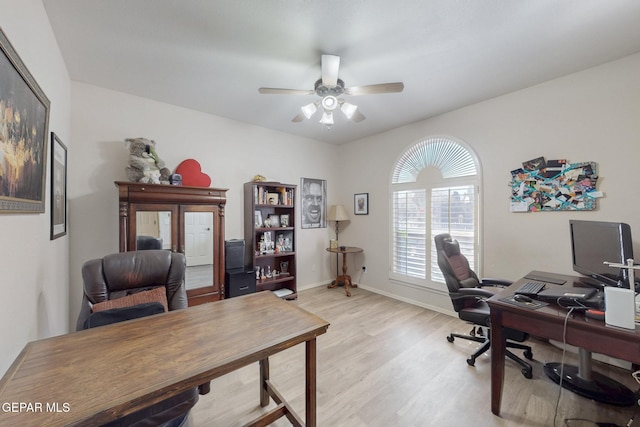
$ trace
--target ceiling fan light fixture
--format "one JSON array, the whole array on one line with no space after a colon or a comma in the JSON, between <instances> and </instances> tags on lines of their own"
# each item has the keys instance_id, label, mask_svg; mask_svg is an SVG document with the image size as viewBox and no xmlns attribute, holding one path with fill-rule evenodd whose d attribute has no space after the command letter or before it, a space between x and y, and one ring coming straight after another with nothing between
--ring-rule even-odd
<instances>
[{"instance_id":1,"label":"ceiling fan light fixture","mask_svg":"<svg viewBox=\"0 0 640 427\"><path fill-rule=\"evenodd\" d=\"M329 96L325 96L322 100L322 105L326 112L327 111L332 111L336 109L338 105L338 101L336 97L331 95L327 95Z\"/></svg>"},{"instance_id":2,"label":"ceiling fan light fixture","mask_svg":"<svg viewBox=\"0 0 640 427\"><path fill-rule=\"evenodd\" d=\"M333 111L339 109L347 118L357 124L366 118L358 107L339 97L343 95L353 96L403 92L404 87L403 82L372 84L361 86L345 87L344 81L338 78L340 63L340 56L324 54L321 57L322 76L315 83L313 89L308 90L262 87L258 88L259 94L283 94L306 95L318 95L316 102L302 106L300 112L290 121L298 123L311 118L316 114L318 110L322 110L323 115L319 122L329 129L334 123Z\"/></svg>"},{"instance_id":3,"label":"ceiling fan light fixture","mask_svg":"<svg viewBox=\"0 0 640 427\"><path fill-rule=\"evenodd\" d=\"M341 110L345 115L348 119L352 119L352 118L356 111L358 107L355 105L348 102L344 101L341 106Z\"/></svg>"},{"instance_id":4,"label":"ceiling fan light fixture","mask_svg":"<svg viewBox=\"0 0 640 427\"><path fill-rule=\"evenodd\" d=\"M316 113L317 109L317 107L315 103L309 103L311 104L304 105L301 109L306 118L309 119Z\"/></svg>"},{"instance_id":5,"label":"ceiling fan light fixture","mask_svg":"<svg viewBox=\"0 0 640 427\"><path fill-rule=\"evenodd\" d=\"M329 112L325 111L322 117L319 122L324 125L328 127L332 126L334 123L333 114L330 110Z\"/></svg>"}]
</instances>

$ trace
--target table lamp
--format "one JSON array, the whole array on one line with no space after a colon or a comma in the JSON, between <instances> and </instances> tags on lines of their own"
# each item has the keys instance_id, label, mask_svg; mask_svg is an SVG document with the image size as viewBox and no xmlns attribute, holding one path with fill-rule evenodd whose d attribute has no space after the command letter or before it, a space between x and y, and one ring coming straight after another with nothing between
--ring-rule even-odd
<instances>
[{"instance_id":1,"label":"table lamp","mask_svg":"<svg viewBox=\"0 0 640 427\"><path fill-rule=\"evenodd\" d=\"M339 221L346 221L350 219L347 212L343 205L332 205L329 210L327 217L328 221L335 221L336 242L338 241L339 229ZM336 253L336 278L338 275L338 253Z\"/></svg>"},{"instance_id":2,"label":"table lamp","mask_svg":"<svg viewBox=\"0 0 640 427\"><path fill-rule=\"evenodd\" d=\"M335 221L336 240L338 240L339 230L339 221L345 221L349 220L349 216L346 210L343 205L332 205L329 210L328 214L327 219L331 221Z\"/></svg>"}]
</instances>

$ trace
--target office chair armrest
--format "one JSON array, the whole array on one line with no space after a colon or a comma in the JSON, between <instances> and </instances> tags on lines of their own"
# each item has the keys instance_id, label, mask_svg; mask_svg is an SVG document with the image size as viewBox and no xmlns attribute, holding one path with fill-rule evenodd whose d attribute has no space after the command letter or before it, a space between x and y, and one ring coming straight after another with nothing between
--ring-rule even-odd
<instances>
[{"instance_id":1,"label":"office chair armrest","mask_svg":"<svg viewBox=\"0 0 640 427\"><path fill-rule=\"evenodd\" d=\"M513 282L513 281L503 279L491 278L482 278L480 281L480 286L489 286L502 287L506 287L510 286Z\"/></svg>"},{"instance_id":2,"label":"office chair armrest","mask_svg":"<svg viewBox=\"0 0 640 427\"><path fill-rule=\"evenodd\" d=\"M456 292L463 298L473 298L477 299L484 298L489 298L495 295L495 293L491 291L480 288L461 288Z\"/></svg>"}]
</instances>

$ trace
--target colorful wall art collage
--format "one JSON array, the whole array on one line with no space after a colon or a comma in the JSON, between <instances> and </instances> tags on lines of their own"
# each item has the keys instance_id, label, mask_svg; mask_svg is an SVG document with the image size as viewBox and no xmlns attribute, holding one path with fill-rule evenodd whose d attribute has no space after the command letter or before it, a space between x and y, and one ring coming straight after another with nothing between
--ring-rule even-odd
<instances>
[{"instance_id":1,"label":"colorful wall art collage","mask_svg":"<svg viewBox=\"0 0 640 427\"><path fill-rule=\"evenodd\" d=\"M598 198L604 197L602 193L596 189L598 179L596 162L590 162L570 163L567 159L547 160L542 156L522 163L522 167L511 171L511 212L566 211L596 210Z\"/></svg>"}]
</instances>

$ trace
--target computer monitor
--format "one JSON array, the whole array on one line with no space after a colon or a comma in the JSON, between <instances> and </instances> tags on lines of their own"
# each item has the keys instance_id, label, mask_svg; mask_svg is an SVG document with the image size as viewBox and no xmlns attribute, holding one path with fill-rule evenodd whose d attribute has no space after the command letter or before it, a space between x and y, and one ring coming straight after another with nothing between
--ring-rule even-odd
<instances>
[{"instance_id":1,"label":"computer monitor","mask_svg":"<svg viewBox=\"0 0 640 427\"><path fill-rule=\"evenodd\" d=\"M589 221L579 220L570 220L570 225L573 263L573 270L585 276L585 282L598 287L615 286L629 287L628 274L628 269L611 267L605 264L604 261L623 264L627 264L627 260L633 258L633 251L630 225L618 222Z\"/></svg>"}]
</instances>

